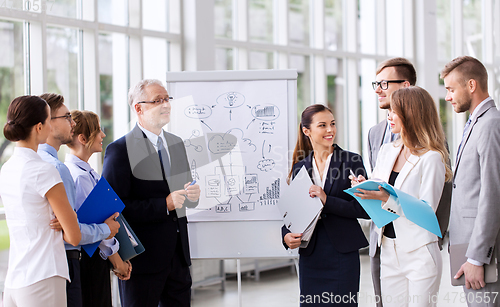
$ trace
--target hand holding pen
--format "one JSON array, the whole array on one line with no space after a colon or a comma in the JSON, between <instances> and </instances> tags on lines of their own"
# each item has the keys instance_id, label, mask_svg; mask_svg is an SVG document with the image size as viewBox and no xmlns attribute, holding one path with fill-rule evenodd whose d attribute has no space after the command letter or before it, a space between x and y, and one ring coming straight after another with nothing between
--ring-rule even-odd
<instances>
[{"instance_id":1,"label":"hand holding pen","mask_svg":"<svg viewBox=\"0 0 500 307\"><path fill-rule=\"evenodd\" d=\"M350 168L350 174L349 178L351 181L351 187L353 187L366 180L363 175L356 176L354 172Z\"/></svg>"},{"instance_id":2,"label":"hand holding pen","mask_svg":"<svg viewBox=\"0 0 500 307\"><path fill-rule=\"evenodd\" d=\"M201 191L200 193L200 188L198 184L196 184L196 180L194 180L190 183L185 184L184 188L186 192L185 196L191 201L197 201L199 198Z\"/></svg>"}]
</instances>

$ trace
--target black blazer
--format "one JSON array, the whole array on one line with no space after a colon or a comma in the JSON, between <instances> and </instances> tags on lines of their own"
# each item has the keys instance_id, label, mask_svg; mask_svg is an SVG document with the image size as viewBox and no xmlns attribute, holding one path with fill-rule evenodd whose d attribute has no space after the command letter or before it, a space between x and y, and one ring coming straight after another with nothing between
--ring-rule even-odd
<instances>
[{"instance_id":1,"label":"black blazer","mask_svg":"<svg viewBox=\"0 0 500 307\"><path fill-rule=\"evenodd\" d=\"M365 211L353 197L343 191L351 187L351 183L349 179L350 169L357 175L362 175L366 177L366 173L361 156L357 154L343 150L338 145L334 145L334 150L332 155L324 189L327 197L319 222L323 222L328 236L336 250L341 253L346 253L358 250L369 245L356 218L361 218L370 219ZM311 178L313 169L312 164L313 151L309 156L293 165L292 179L299 172L302 166L305 166ZM307 247L298 249L301 255L309 255L314 251L316 240L316 233L314 232ZM282 238L290 231L283 225L282 232ZM289 248L286 244L283 239L284 248Z\"/></svg>"},{"instance_id":2,"label":"black blazer","mask_svg":"<svg viewBox=\"0 0 500 307\"><path fill-rule=\"evenodd\" d=\"M177 239L177 229L179 232L183 253L187 264L190 265L190 258L187 228L187 219L185 215L185 207L195 207L198 203L185 200L183 208L172 211L167 215L166 197L173 191L185 188L184 184L192 181L190 170L183 141L178 137L170 133L165 132L171 163L171 175L168 180L164 180L162 173L158 154L151 143L137 125L133 130L123 137L108 145L106 149L103 166L103 175L124 203L125 207L122 213L142 243L145 249L143 253L132 259L133 268L136 273L154 273L166 268L174 255Z\"/></svg>"}]
</instances>

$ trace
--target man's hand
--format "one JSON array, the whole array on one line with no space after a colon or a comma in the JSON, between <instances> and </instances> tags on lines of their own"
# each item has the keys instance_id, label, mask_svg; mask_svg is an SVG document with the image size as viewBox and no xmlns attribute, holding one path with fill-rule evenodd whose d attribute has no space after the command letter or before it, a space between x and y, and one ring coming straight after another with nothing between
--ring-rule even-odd
<instances>
[{"instance_id":1,"label":"man's hand","mask_svg":"<svg viewBox=\"0 0 500 307\"><path fill-rule=\"evenodd\" d=\"M470 263L466 261L461 267L457 273L454 277L456 279L460 278L465 273L465 285L467 289L471 289L478 290L486 286L484 279L484 266L477 266Z\"/></svg>"},{"instance_id":2,"label":"man's hand","mask_svg":"<svg viewBox=\"0 0 500 307\"><path fill-rule=\"evenodd\" d=\"M302 234L294 233L287 233L284 238L285 243L287 244L289 248L294 249L300 246Z\"/></svg>"},{"instance_id":3,"label":"man's hand","mask_svg":"<svg viewBox=\"0 0 500 307\"><path fill-rule=\"evenodd\" d=\"M57 218L57 217L53 219L52 219L49 224L51 229L53 229L57 231L62 231L62 227Z\"/></svg>"},{"instance_id":4,"label":"man's hand","mask_svg":"<svg viewBox=\"0 0 500 307\"><path fill-rule=\"evenodd\" d=\"M120 225L116 220L116 219L119 215L119 213L117 212L104 221L104 223L108 225L109 228L111 233L110 234L106 239L110 239L114 237L117 233L120 227Z\"/></svg>"},{"instance_id":5,"label":"man's hand","mask_svg":"<svg viewBox=\"0 0 500 307\"><path fill-rule=\"evenodd\" d=\"M186 196L190 201L196 201L199 199L201 192L200 188L198 184L190 185L192 183L187 183L183 186L187 193Z\"/></svg>"},{"instance_id":6,"label":"man's hand","mask_svg":"<svg viewBox=\"0 0 500 307\"><path fill-rule=\"evenodd\" d=\"M173 210L182 208L182 206L185 200L185 196L187 193L187 191L183 189L172 192L167 196L166 201L168 211L173 211Z\"/></svg>"}]
</instances>

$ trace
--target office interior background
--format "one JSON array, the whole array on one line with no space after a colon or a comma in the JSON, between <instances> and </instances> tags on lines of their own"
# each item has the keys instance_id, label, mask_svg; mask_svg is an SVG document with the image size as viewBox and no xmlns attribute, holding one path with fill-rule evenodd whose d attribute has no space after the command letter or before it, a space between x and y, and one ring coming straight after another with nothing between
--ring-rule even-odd
<instances>
[{"instance_id":1,"label":"office interior background","mask_svg":"<svg viewBox=\"0 0 500 307\"><path fill-rule=\"evenodd\" d=\"M386 112L378 109L378 102L371 85L379 61L400 55L411 60L417 69L418 85L428 90L435 99L453 158L461 138L467 114L455 114L449 103L444 100L446 92L438 74L446 63L457 56L468 55L478 58L486 66L489 76L489 93L499 104L500 97L500 0L0 0L0 128L5 124L8 105L14 97L27 94L37 95L46 92L62 93L69 108L92 110L100 116L106 135L104 146L128 132L134 123L127 102L128 88L142 78L155 78L165 81L166 72L174 71L281 69L296 69L298 73L297 86L297 105L298 115L308 105L316 103L326 104L333 110L338 126L336 141L341 147L362 154L366 162L368 129L386 117ZM0 250L5 254L9 247L8 232L0 210ZM4 163L12 153L13 145L0 135L0 163ZM102 156L96 156L91 163L97 170L101 169ZM0 266L6 268L6 257L1 257ZM0 276L0 289L4 278Z\"/></svg>"}]
</instances>

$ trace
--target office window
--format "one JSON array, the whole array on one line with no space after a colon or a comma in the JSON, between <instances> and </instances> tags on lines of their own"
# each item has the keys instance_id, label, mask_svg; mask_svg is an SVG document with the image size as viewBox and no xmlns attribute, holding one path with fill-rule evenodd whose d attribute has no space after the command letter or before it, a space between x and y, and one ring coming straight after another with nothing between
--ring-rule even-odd
<instances>
[{"instance_id":1,"label":"office window","mask_svg":"<svg viewBox=\"0 0 500 307\"><path fill-rule=\"evenodd\" d=\"M359 22L358 30L359 44L360 52L368 54L376 54L376 40L378 31L383 31L384 34L387 29L378 29L376 25L376 14L373 13L376 12L376 6L377 2L370 0L359 0L358 10Z\"/></svg>"},{"instance_id":2,"label":"office window","mask_svg":"<svg viewBox=\"0 0 500 307\"><path fill-rule=\"evenodd\" d=\"M47 0L43 2L41 1L32 0L27 2L31 2L34 10L36 6L40 5L40 9L45 10L48 15L52 15L69 18L77 18L77 10L78 0Z\"/></svg>"},{"instance_id":3,"label":"office window","mask_svg":"<svg viewBox=\"0 0 500 307\"><path fill-rule=\"evenodd\" d=\"M222 48L218 47L220 48L216 48L215 53L215 69L218 70L233 70L234 68L233 62L234 64L233 57L233 49L231 48Z\"/></svg>"},{"instance_id":4,"label":"office window","mask_svg":"<svg viewBox=\"0 0 500 307\"><path fill-rule=\"evenodd\" d=\"M325 48L332 50L342 50L343 46L342 45L342 24L343 20L342 7L342 0L325 0L324 15L325 13Z\"/></svg>"},{"instance_id":5,"label":"office window","mask_svg":"<svg viewBox=\"0 0 500 307\"><path fill-rule=\"evenodd\" d=\"M142 1L143 29L161 31L166 31L168 22L168 14L167 9L168 1L144 0Z\"/></svg>"},{"instance_id":6,"label":"office window","mask_svg":"<svg viewBox=\"0 0 500 307\"><path fill-rule=\"evenodd\" d=\"M160 81L165 82L166 78L166 74L168 69L167 65L168 61L167 50L167 42L165 39L149 37L145 37L143 42L144 46L143 54L144 66L144 74L145 78L162 80Z\"/></svg>"},{"instance_id":7,"label":"office window","mask_svg":"<svg viewBox=\"0 0 500 307\"><path fill-rule=\"evenodd\" d=\"M437 0L437 10L436 15L437 27L438 51L437 49L438 56L438 60L445 62L451 60L451 46L452 42L451 35L451 5L450 0Z\"/></svg>"},{"instance_id":8,"label":"office window","mask_svg":"<svg viewBox=\"0 0 500 307\"><path fill-rule=\"evenodd\" d=\"M480 60L482 60L482 45L483 39L481 21L482 23L481 14L481 1L477 0L463 0L463 35L464 53Z\"/></svg>"},{"instance_id":9,"label":"office window","mask_svg":"<svg viewBox=\"0 0 500 307\"><path fill-rule=\"evenodd\" d=\"M290 68L296 68L298 73L297 84L297 110L298 122L300 122L300 116L302 112L307 106L311 105L311 65L309 56L299 55L290 55Z\"/></svg>"},{"instance_id":10,"label":"office window","mask_svg":"<svg viewBox=\"0 0 500 307\"><path fill-rule=\"evenodd\" d=\"M273 69L274 55L272 52L256 51L249 51L248 55L249 57L249 69Z\"/></svg>"},{"instance_id":11,"label":"office window","mask_svg":"<svg viewBox=\"0 0 500 307\"><path fill-rule=\"evenodd\" d=\"M306 0L289 0L289 41L290 45L299 46L309 46L310 40L310 36L309 23L310 19L309 16L310 12L309 8L310 2Z\"/></svg>"},{"instance_id":12,"label":"office window","mask_svg":"<svg viewBox=\"0 0 500 307\"><path fill-rule=\"evenodd\" d=\"M47 88L48 92L56 93L64 96L66 105L70 110L77 109L79 100L78 93L78 49L77 30L69 28L49 27L47 29Z\"/></svg>"},{"instance_id":13,"label":"office window","mask_svg":"<svg viewBox=\"0 0 500 307\"><path fill-rule=\"evenodd\" d=\"M249 33L249 41L264 42L273 42L273 0L249 0L248 2L249 12L249 21L248 25Z\"/></svg>"},{"instance_id":14,"label":"office window","mask_svg":"<svg viewBox=\"0 0 500 307\"><path fill-rule=\"evenodd\" d=\"M8 107L13 98L24 94L24 63L23 40L23 22L18 22L6 21L0 20L0 46L3 46L0 49L0 127L5 126ZM4 138L3 133L0 136L0 166L11 156L14 144Z\"/></svg>"},{"instance_id":15,"label":"office window","mask_svg":"<svg viewBox=\"0 0 500 307\"><path fill-rule=\"evenodd\" d=\"M98 21L104 23L116 25L124 26L128 24L128 2L120 0L98 0Z\"/></svg>"},{"instance_id":16,"label":"office window","mask_svg":"<svg viewBox=\"0 0 500 307\"><path fill-rule=\"evenodd\" d=\"M100 95L100 113L101 127L106 135L105 139L103 141L103 148L106 148L108 144L113 141L113 98L114 74L113 67L114 69L113 60L113 35L109 34L99 34L99 73Z\"/></svg>"},{"instance_id":17,"label":"office window","mask_svg":"<svg viewBox=\"0 0 500 307\"><path fill-rule=\"evenodd\" d=\"M327 105L332 111L336 122L337 130L337 134L335 138L335 143L339 144L342 148L344 145L344 134L343 127L345 119L344 116L344 88L345 80L343 74L343 60L340 58L335 58L328 57L326 60L327 95Z\"/></svg>"},{"instance_id":18,"label":"office window","mask_svg":"<svg viewBox=\"0 0 500 307\"><path fill-rule=\"evenodd\" d=\"M214 17L215 37L222 38L227 38L231 39L233 36L233 28L232 21L233 15L232 4L232 0L215 0Z\"/></svg>"}]
</instances>

